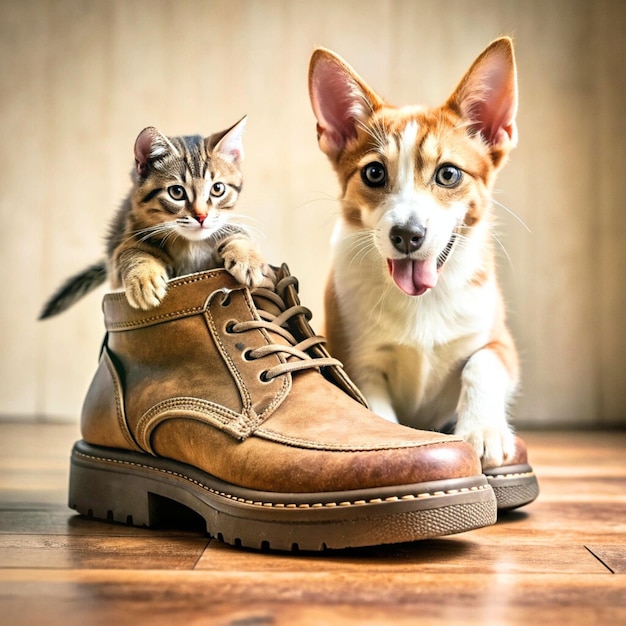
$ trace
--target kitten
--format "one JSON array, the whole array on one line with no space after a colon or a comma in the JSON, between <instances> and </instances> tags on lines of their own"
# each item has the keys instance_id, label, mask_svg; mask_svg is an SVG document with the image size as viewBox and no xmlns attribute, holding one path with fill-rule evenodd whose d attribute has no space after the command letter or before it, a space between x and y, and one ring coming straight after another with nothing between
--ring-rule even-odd
<instances>
[{"instance_id":1,"label":"kitten","mask_svg":"<svg viewBox=\"0 0 626 626\"><path fill-rule=\"evenodd\" d=\"M65 310L108 278L113 289L124 287L130 306L145 310L158 306L166 293L168 279L190 273L224 267L240 282L252 287L270 283L272 271L262 258L243 227L232 223L231 211L236 203L242 186L241 162L243 158L242 136L246 117L230 128L205 138L198 136L166 137L153 127L145 128L137 138L134 149L136 166L132 173L133 187L112 221L107 240L106 250L107 260L93 265L70 279L52 296L43 309L40 319L51 317Z\"/></svg>"}]
</instances>

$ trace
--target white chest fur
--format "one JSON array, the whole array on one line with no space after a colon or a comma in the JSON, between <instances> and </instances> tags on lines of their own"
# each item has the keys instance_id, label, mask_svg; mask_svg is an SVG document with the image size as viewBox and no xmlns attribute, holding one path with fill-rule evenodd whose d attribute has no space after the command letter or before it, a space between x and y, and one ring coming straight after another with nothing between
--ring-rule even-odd
<instances>
[{"instance_id":1,"label":"white chest fur","mask_svg":"<svg viewBox=\"0 0 626 626\"><path fill-rule=\"evenodd\" d=\"M355 251L355 242L363 235L339 221L333 239L335 256L334 269L335 292L349 351L342 356L346 369L368 398L373 410L384 415L388 408L377 406L377 397L391 398L395 415L401 422L422 428L439 426L452 415L459 399L461 370L466 360L487 341L492 326L497 294L494 282L472 286L463 268L477 266L469 256L477 253L469 244L456 251L448 261L436 288L419 297L407 296L398 289L388 275L385 260L363 239L363 252Z\"/></svg>"}]
</instances>

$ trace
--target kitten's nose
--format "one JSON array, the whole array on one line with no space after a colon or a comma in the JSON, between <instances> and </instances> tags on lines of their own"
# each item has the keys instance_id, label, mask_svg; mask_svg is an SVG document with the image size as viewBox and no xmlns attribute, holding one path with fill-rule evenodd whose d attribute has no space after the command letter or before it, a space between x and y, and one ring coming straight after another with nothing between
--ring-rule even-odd
<instances>
[{"instance_id":1,"label":"kitten's nose","mask_svg":"<svg viewBox=\"0 0 626 626\"><path fill-rule=\"evenodd\" d=\"M195 217L200 224L202 226L207 216L207 214L196 213Z\"/></svg>"},{"instance_id":2,"label":"kitten's nose","mask_svg":"<svg viewBox=\"0 0 626 626\"><path fill-rule=\"evenodd\" d=\"M425 239L426 233L426 228L416 222L411 222L401 226L397 225L392 227L389 233L390 240L395 249L404 254L409 254L419 249L422 245Z\"/></svg>"}]
</instances>

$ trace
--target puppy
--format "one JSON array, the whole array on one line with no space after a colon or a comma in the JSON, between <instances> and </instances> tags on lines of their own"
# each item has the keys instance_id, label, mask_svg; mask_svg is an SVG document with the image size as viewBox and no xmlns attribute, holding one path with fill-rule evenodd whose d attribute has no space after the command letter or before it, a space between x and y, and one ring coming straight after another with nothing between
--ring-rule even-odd
<instances>
[{"instance_id":1,"label":"puppy","mask_svg":"<svg viewBox=\"0 0 626 626\"><path fill-rule=\"evenodd\" d=\"M339 358L375 412L386 419L421 429L442 429L451 419L456 420L454 433L472 444L486 469L500 466L515 457L516 438L507 420L507 408L518 384L518 356L505 320L505 311L495 272L491 194L496 176L516 142L517 81L512 41L502 37L483 50L444 105L434 108L419 106L394 107L378 96L346 62L327 49L317 49L311 59L309 75L310 96L317 123L319 145L333 165L340 181L342 210L333 235L333 262L325 296L326 332L331 353Z\"/></svg>"}]
</instances>

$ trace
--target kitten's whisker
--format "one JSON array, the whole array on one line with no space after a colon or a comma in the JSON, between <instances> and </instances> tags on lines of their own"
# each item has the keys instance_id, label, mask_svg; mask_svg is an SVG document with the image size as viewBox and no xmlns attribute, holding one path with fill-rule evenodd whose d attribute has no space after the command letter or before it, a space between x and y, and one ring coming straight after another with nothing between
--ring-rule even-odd
<instances>
[{"instance_id":1,"label":"kitten's whisker","mask_svg":"<svg viewBox=\"0 0 626 626\"><path fill-rule=\"evenodd\" d=\"M164 248L167 241L171 239L175 239L179 237L181 235L174 229L169 229L165 234L162 239L160 243L160 248Z\"/></svg>"},{"instance_id":2,"label":"kitten's whisker","mask_svg":"<svg viewBox=\"0 0 626 626\"><path fill-rule=\"evenodd\" d=\"M154 236L161 236L167 233L174 232L175 226L175 222L167 222L155 225L138 230L130 233L127 239L131 239L136 236L139 236L139 241L144 242Z\"/></svg>"},{"instance_id":3,"label":"kitten's whisker","mask_svg":"<svg viewBox=\"0 0 626 626\"><path fill-rule=\"evenodd\" d=\"M259 238L266 239L267 237L263 230L259 227L254 226L242 223L240 223L238 219L230 219L229 223L240 228L244 232L250 234L255 233ZM257 219L253 221L258 221Z\"/></svg>"},{"instance_id":4,"label":"kitten's whisker","mask_svg":"<svg viewBox=\"0 0 626 626\"><path fill-rule=\"evenodd\" d=\"M259 219L253 217L248 215L238 214L233 214L228 217L227 223L233 224L238 226L245 230L250 230L248 231L262 233L260 225L261 223Z\"/></svg>"}]
</instances>

